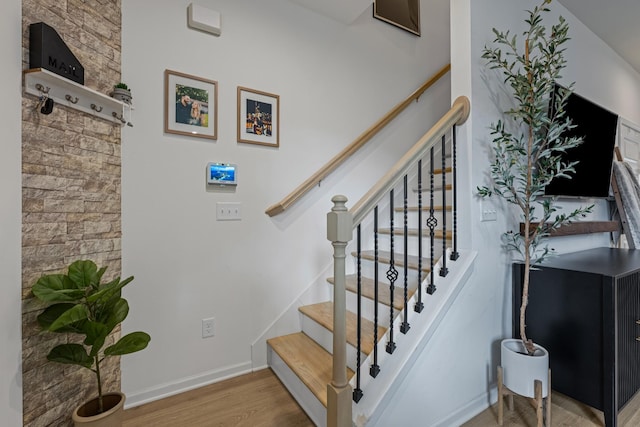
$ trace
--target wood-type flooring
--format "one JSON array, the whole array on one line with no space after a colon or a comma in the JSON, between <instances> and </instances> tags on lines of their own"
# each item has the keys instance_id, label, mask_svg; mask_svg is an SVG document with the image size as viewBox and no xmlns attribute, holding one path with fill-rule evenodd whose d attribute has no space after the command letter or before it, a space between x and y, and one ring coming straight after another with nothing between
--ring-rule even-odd
<instances>
[{"instance_id":1,"label":"wood-type flooring","mask_svg":"<svg viewBox=\"0 0 640 427\"><path fill-rule=\"evenodd\" d=\"M313 427L312 422L269 368L252 373L247 374L126 410L124 414L123 427L211 427ZM586 406L558 393L552 393L552 427L604 427L602 412ZM536 427L535 411L524 398L514 397L514 411L510 411L505 407L504 427ZM640 427L640 393L621 410L618 426L623 427ZM497 405L495 404L467 422L461 427L482 427L497 426ZM422 427L419 423L408 427Z\"/></svg>"}]
</instances>

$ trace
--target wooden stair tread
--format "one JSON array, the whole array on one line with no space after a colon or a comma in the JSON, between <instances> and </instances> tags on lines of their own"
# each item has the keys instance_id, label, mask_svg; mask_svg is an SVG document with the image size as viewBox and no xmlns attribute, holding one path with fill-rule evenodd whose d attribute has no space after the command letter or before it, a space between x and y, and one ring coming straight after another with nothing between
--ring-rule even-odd
<instances>
[{"instance_id":1,"label":"wooden stair tread","mask_svg":"<svg viewBox=\"0 0 640 427\"><path fill-rule=\"evenodd\" d=\"M378 301L383 304L389 306L390 304L390 287L386 278L379 278L378 295ZM374 280L366 277L362 277L362 283L361 288L362 296L374 301L375 291ZM394 288L394 308L399 311L404 308L404 290L403 283L399 283L397 282ZM351 292L357 293L357 275L346 275L346 289ZM410 298L414 293L417 286L415 283L409 283L408 298ZM334 278L332 277L327 279L329 283L334 284Z\"/></svg>"},{"instance_id":2,"label":"wooden stair tread","mask_svg":"<svg viewBox=\"0 0 640 427\"><path fill-rule=\"evenodd\" d=\"M329 301L320 303L299 307L299 311L333 333L333 303ZM374 341L374 323L368 319L362 318L361 323L361 352L368 355L373 351ZM356 348L357 345L357 315L351 311L347 311L346 315L347 329L347 342ZM386 333L386 328L378 326L378 337L379 339Z\"/></svg>"},{"instance_id":3,"label":"wooden stair tread","mask_svg":"<svg viewBox=\"0 0 640 427\"><path fill-rule=\"evenodd\" d=\"M390 264L391 253L388 251L378 251L378 261L381 263ZM418 270L418 265L419 257L414 255L408 255L407 258L408 264L408 268L414 270ZM394 253L394 265L400 267L404 267L404 254L400 253ZM361 254L362 259L373 261L375 261L375 251L362 251ZM422 257L422 271L426 273L431 272L430 263L430 258ZM357 256L357 252L352 252L352 256Z\"/></svg>"},{"instance_id":4,"label":"wooden stair tread","mask_svg":"<svg viewBox=\"0 0 640 427\"><path fill-rule=\"evenodd\" d=\"M440 175L443 173L443 169L441 168L437 168L433 170L434 175ZM449 166L444 169L445 171L445 173L451 173L452 171L452 167ZM427 170L426 172L428 176L429 171Z\"/></svg>"},{"instance_id":5,"label":"wooden stair tread","mask_svg":"<svg viewBox=\"0 0 640 427\"><path fill-rule=\"evenodd\" d=\"M268 344L300 379L319 400L326 407L327 405L327 385L332 381L332 355L310 338L302 332L281 336L267 340ZM347 377L348 381L352 377L354 373L351 369L347 368Z\"/></svg>"},{"instance_id":6,"label":"wooden stair tread","mask_svg":"<svg viewBox=\"0 0 640 427\"><path fill-rule=\"evenodd\" d=\"M402 237L405 231L401 228L394 228L394 236L398 237ZM412 229L408 229L408 236L418 236L418 229L410 228ZM382 228L378 230L380 234L391 234L391 228ZM425 225L425 229L422 230L422 237L430 237L430 231ZM442 239L443 235L442 230L435 230L435 238ZM447 229L446 236L447 241L452 239L452 231Z\"/></svg>"}]
</instances>

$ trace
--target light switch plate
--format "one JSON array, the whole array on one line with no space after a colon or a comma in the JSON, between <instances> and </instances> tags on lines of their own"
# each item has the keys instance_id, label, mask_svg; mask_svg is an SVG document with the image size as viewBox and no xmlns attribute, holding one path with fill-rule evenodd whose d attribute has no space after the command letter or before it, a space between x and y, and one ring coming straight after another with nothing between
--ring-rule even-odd
<instances>
[{"instance_id":1,"label":"light switch plate","mask_svg":"<svg viewBox=\"0 0 640 427\"><path fill-rule=\"evenodd\" d=\"M482 200L481 205L481 221L485 222L486 221L496 221L497 219L497 212L495 208L488 203Z\"/></svg>"},{"instance_id":2,"label":"light switch plate","mask_svg":"<svg viewBox=\"0 0 640 427\"><path fill-rule=\"evenodd\" d=\"M241 220L241 202L216 202L216 219L219 221L234 221Z\"/></svg>"}]
</instances>

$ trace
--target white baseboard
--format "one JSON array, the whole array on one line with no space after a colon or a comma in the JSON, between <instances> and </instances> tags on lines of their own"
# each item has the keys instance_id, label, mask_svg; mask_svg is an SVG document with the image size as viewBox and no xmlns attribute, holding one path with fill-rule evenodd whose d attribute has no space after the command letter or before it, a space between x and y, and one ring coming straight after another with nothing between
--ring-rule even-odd
<instances>
[{"instance_id":1,"label":"white baseboard","mask_svg":"<svg viewBox=\"0 0 640 427\"><path fill-rule=\"evenodd\" d=\"M484 393L471 401L466 405L460 408L453 413L449 414L449 416L433 425L433 427L442 427L459 426L463 424L479 414L488 408L497 401L497 387L492 387L490 391Z\"/></svg>"},{"instance_id":2,"label":"white baseboard","mask_svg":"<svg viewBox=\"0 0 640 427\"><path fill-rule=\"evenodd\" d=\"M244 362L235 365L212 371L209 371L199 375L185 378L177 381L163 384L157 387L150 388L139 392L131 393L126 393L125 409L134 407L201 387L218 382L257 370L252 368L252 362Z\"/></svg>"}]
</instances>

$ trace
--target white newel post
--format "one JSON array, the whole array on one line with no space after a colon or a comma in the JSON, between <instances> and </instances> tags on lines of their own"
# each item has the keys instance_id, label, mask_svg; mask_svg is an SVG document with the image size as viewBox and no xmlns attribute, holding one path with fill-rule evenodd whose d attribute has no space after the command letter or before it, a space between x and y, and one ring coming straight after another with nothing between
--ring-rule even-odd
<instances>
[{"instance_id":1,"label":"white newel post","mask_svg":"<svg viewBox=\"0 0 640 427\"><path fill-rule=\"evenodd\" d=\"M346 246L353 236L353 219L346 207L347 198L341 195L337 195L332 198L334 205L331 211L327 215L327 238L331 241L334 248L334 320L333 343L333 371L331 383L327 385L327 427L350 427L352 423L352 389L347 380L346 347L346 275L345 270Z\"/></svg>"}]
</instances>

